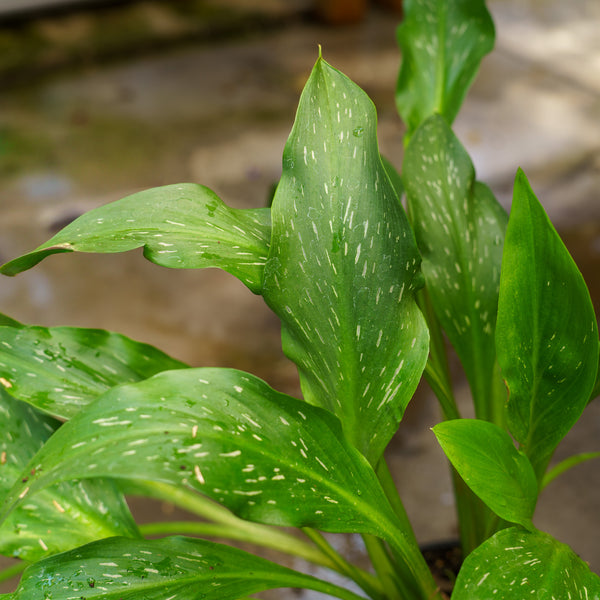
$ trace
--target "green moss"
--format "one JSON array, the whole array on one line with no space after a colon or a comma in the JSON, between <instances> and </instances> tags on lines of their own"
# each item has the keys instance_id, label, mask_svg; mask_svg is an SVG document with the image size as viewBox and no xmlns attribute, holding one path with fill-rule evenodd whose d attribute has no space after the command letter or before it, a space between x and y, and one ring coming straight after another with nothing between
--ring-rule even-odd
<instances>
[{"instance_id":1,"label":"green moss","mask_svg":"<svg viewBox=\"0 0 600 600\"><path fill-rule=\"evenodd\" d=\"M19 131L14 128L5 126L0 128L0 177L9 177L20 173L34 166L47 163L52 152L50 144L46 141L40 138L32 132L30 134Z\"/></svg>"}]
</instances>

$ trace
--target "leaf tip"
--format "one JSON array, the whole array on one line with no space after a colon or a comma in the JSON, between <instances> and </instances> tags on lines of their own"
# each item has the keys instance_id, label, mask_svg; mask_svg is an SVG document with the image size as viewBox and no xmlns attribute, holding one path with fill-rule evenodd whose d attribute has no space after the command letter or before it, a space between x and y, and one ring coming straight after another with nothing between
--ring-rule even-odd
<instances>
[{"instance_id":1,"label":"leaf tip","mask_svg":"<svg viewBox=\"0 0 600 600\"><path fill-rule=\"evenodd\" d=\"M515 182L528 182L527 176L526 175L523 169L519 166L517 169L515 177Z\"/></svg>"}]
</instances>

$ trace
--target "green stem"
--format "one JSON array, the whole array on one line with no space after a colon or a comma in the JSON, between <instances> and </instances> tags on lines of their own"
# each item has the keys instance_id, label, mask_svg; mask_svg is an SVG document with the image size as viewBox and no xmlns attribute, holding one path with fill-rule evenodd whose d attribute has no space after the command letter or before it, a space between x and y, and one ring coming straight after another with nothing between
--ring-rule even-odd
<instances>
[{"instance_id":1,"label":"green stem","mask_svg":"<svg viewBox=\"0 0 600 600\"><path fill-rule=\"evenodd\" d=\"M322 593L340 598L342 600L365 600L364 597L358 595L351 591L336 585L323 581L321 581L322 585L318 587L314 585L313 589Z\"/></svg>"},{"instance_id":2,"label":"green stem","mask_svg":"<svg viewBox=\"0 0 600 600\"><path fill-rule=\"evenodd\" d=\"M371 535L363 534L363 539L371 562L380 581L384 591L386 600L395 600L403 598L410 598L406 592L406 588L402 585L402 581L397 578L397 570L388 553L382 540Z\"/></svg>"},{"instance_id":3,"label":"green stem","mask_svg":"<svg viewBox=\"0 0 600 600\"><path fill-rule=\"evenodd\" d=\"M500 367L497 360L495 360L493 375L493 379L490 387L491 419L493 423L506 430L507 430L506 405L507 404L508 392L506 385L502 377Z\"/></svg>"},{"instance_id":4,"label":"green stem","mask_svg":"<svg viewBox=\"0 0 600 600\"><path fill-rule=\"evenodd\" d=\"M448 366L446 349L440 325L426 290L422 290L418 298L420 307L426 319L430 332L430 355L425 369L424 376L438 400L445 420L461 418L454 396ZM454 489L457 516L463 553L465 557L495 531L494 515L467 486L454 469L450 466ZM487 383L486 394L482 390L483 382L479 381L473 391L474 404L479 407L479 417L484 412L486 417L503 427L505 423L504 409L506 390L496 362L493 381Z\"/></svg>"},{"instance_id":5,"label":"green stem","mask_svg":"<svg viewBox=\"0 0 600 600\"><path fill-rule=\"evenodd\" d=\"M262 526L258 525L256 529L261 528L260 532L236 526L211 523L187 521L169 521L144 524L139 526L141 532L144 537L180 534L223 538L250 543L266 547L301 558L309 562L332 569L337 570L334 563L318 549L296 537L277 530L269 530L269 536L263 536Z\"/></svg>"},{"instance_id":6,"label":"green stem","mask_svg":"<svg viewBox=\"0 0 600 600\"><path fill-rule=\"evenodd\" d=\"M388 544L397 569L398 576L395 581L402 580L402 587L403 597L409 599L432 600L434 599L441 600L442 596L434 580L431 572L418 545L414 545L407 539L394 538L386 540Z\"/></svg>"},{"instance_id":7,"label":"green stem","mask_svg":"<svg viewBox=\"0 0 600 600\"><path fill-rule=\"evenodd\" d=\"M339 572L346 575L356 583L374 600L385 600L386 596L384 595L380 581L368 573L346 561L328 542L321 533L311 528L303 528L302 530L313 542L335 565L335 569Z\"/></svg>"},{"instance_id":8,"label":"green stem","mask_svg":"<svg viewBox=\"0 0 600 600\"><path fill-rule=\"evenodd\" d=\"M541 489L543 489L557 477L571 468L588 460L600 457L600 452L591 452L587 453L583 453L569 457L565 459L546 472L542 479L541 485Z\"/></svg>"},{"instance_id":9,"label":"green stem","mask_svg":"<svg viewBox=\"0 0 600 600\"><path fill-rule=\"evenodd\" d=\"M21 561L10 566L1 571L0 572L0 583L8 580L23 572L30 563L26 561Z\"/></svg>"},{"instance_id":10,"label":"green stem","mask_svg":"<svg viewBox=\"0 0 600 600\"><path fill-rule=\"evenodd\" d=\"M445 420L459 419L460 417L452 391L447 382L442 379L442 375L435 368L432 362L428 361L425 368L424 375L426 380L434 393L440 404L443 416Z\"/></svg>"},{"instance_id":11,"label":"green stem","mask_svg":"<svg viewBox=\"0 0 600 600\"><path fill-rule=\"evenodd\" d=\"M234 515L227 509L217 504L211 500L187 489L156 482L136 482L132 488L125 491L131 494L148 496L170 502L187 511L211 521L212 523L199 523L194 527L198 533L202 530L215 532L210 534L250 542L262 547L271 548L290 555L296 556L325 567L335 569L335 566L330 559L319 550L293 535L272 527L244 520ZM168 524L156 524L155 533L146 535L157 535L161 526L163 532L168 533ZM151 525L146 525L139 528L144 531L151 530ZM186 531L191 531L191 523Z\"/></svg>"},{"instance_id":12,"label":"green stem","mask_svg":"<svg viewBox=\"0 0 600 600\"><path fill-rule=\"evenodd\" d=\"M401 525L402 529L406 534L414 545L418 545L411 523L404 506L395 483L392 477L385 458L382 457L376 468L376 473L387 498L395 513Z\"/></svg>"},{"instance_id":13,"label":"green stem","mask_svg":"<svg viewBox=\"0 0 600 600\"><path fill-rule=\"evenodd\" d=\"M391 557L382 541L364 536L366 545L376 570L379 568L378 574L383 581L386 590L389 594L393 585L396 593L391 597L428 599L439 597L434 580L421 552L411 524L386 462L382 457L376 468L377 475L395 516L394 527L398 533L392 538L387 540L391 553Z\"/></svg>"},{"instance_id":14,"label":"green stem","mask_svg":"<svg viewBox=\"0 0 600 600\"><path fill-rule=\"evenodd\" d=\"M452 466L450 466L455 498L457 515L461 545L464 558L485 540L489 535L488 519L484 516L487 508L471 490Z\"/></svg>"}]
</instances>

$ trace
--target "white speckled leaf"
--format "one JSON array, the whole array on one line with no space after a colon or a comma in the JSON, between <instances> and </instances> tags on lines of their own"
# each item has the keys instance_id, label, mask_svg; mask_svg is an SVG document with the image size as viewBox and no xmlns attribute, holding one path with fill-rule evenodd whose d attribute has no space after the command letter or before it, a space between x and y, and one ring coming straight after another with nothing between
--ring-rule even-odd
<instances>
[{"instance_id":1,"label":"white speckled leaf","mask_svg":"<svg viewBox=\"0 0 600 600\"><path fill-rule=\"evenodd\" d=\"M334 585L289 569L235 548L203 540L179 537L171 537L158 540L135 540L116 538L96 542L57 556L51 557L31 566L26 570L16 591L6 598L13 600L32 600L45 598L55 600L93 599L136 600L234 600L268 589L284 587L295 587L315 590L350 600L361 600L357 596Z\"/></svg>"},{"instance_id":2,"label":"white speckled leaf","mask_svg":"<svg viewBox=\"0 0 600 600\"><path fill-rule=\"evenodd\" d=\"M34 326L28 327L0 327L0 383L14 397L27 402L56 418L69 419L85 405L115 385L138 381L149 377L161 371L182 368L187 366L153 347L104 330L64 327L47 328Z\"/></svg>"},{"instance_id":3,"label":"white speckled leaf","mask_svg":"<svg viewBox=\"0 0 600 600\"><path fill-rule=\"evenodd\" d=\"M531 189L524 173L520 169L516 176L513 201L506 237L502 268L496 339L498 360L509 389L508 420L510 430L532 462L540 479L556 446L577 420L587 404L596 380L599 351L597 323L589 293L582 276Z\"/></svg>"},{"instance_id":4,"label":"white speckled leaf","mask_svg":"<svg viewBox=\"0 0 600 600\"><path fill-rule=\"evenodd\" d=\"M490 398L496 355L494 337L503 240L508 216L486 185L475 181L475 171L467 153L441 116L432 116L416 131L407 149L404 161L403 175L409 210L419 249L423 258L422 269L435 312L463 365L473 393L477 416L487 419L486 408Z\"/></svg>"},{"instance_id":5,"label":"white speckled leaf","mask_svg":"<svg viewBox=\"0 0 600 600\"><path fill-rule=\"evenodd\" d=\"M33 251L3 265L0 272L7 275L14 275L30 268L51 254L75 251L83 252L116 253L143 247L145 257L156 264L172 268L192 268L219 267L236 276L254 292L259 291L270 238L270 209L230 209L208 188L195 184L177 184L146 190L89 211L67 226L51 239Z\"/></svg>"},{"instance_id":6,"label":"white speckled leaf","mask_svg":"<svg viewBox=\"0 0 600 600\"><path fill-rule=\"evenodd\" d=\"M119 535L138 536L137 528L122 496L110 481L89 481L81 482L63 482L44 490L18 507L0 527L0 553L7 556L15 556L31 562L48 555L67 550L96 539ZM21 486L26 486L31 475L31 471L22 472L28 462L61 423L41 415L28 405L12 398L0 389L0 497L4 497L21 478Z\"/></svg>"},{"instance_id":7,"label":"white speckled leaf","mask_svg":"<svg viewBox=\"0 0 600 600\"><path fill-rule=\"evenodd\" d=\"M600 578L568 547L547 534L539 531L527 532L519 528L510 528L500 531L472 552L466 559L455 584L452 600L522 600L529 597L538 600L600 600Z\"/></svg>"},{"instance_id":8,"label":"white speckled leaf","mask_svg":"<svg viewBox=\"0 0 600 600\"><path fill-rule=\"evenodd\" d=\"M405 215L380 158L376 137L376 112L371 100L354 83L319 57L302 94L296 120L284 151L282 177L272 205L272 241L265 272L263 297L283 322L283 350L299 367L304 397L309 403L327 408L340 418L347 438L374 464L394 433L425 367L428 348L428 332L414 298L414 290L421 286L418 251Z\"/></svg>"},{"instance_id":9,"label":"white speckled leaf","mask_svg":"<svg viewBox=\"0 0 600 600\"><path fill-rule=\"evenodd\" d=\"M484 502L500 517L512 523L516 523L530 529L538 495L538 487L536 477L528 458L515 448L513 441L507 432L495 424L477 419L455 419L440 423L433 427L433 431L446 455L461 477L479 498Z\"/></svg>"},{"instance_id":10,"label":"white speckled leaf","mask_svg":"<svg viewBox=\"0 0 600 600\"><path fill-rule=\"evenodd\" d=\"M477 72L482 57L493 49L495 35L493 22L483 0L404 0L404 20L398 29L397 36L402 55L402 61L396 91L396 102L398 110L408 129L408 137L427 118L435 113L443 115L448 122L452 123Z\"/></svg>"},{"instance_id":11,"label":"white speckled leaf","mask_svg":"<svg viewBox=\"0 0 600 600\"><path fill-rule=\"evenodd\" d=\"M25 493L25 502L34 491L59 481L89 477L107 477L158 481L192 488L221 503L243 518L275 525L310 526L327 531L363 531L381 535L393 516L373 470L357 450L345 442L337 419L328 412L273 390L259 379L236 370L201 368L165 372L139 383L118 386L100 397L63 425L30 462L26 471L35 470L26 483L17 485L6 500L5 511Z\"/></svg>"}]
</instances>

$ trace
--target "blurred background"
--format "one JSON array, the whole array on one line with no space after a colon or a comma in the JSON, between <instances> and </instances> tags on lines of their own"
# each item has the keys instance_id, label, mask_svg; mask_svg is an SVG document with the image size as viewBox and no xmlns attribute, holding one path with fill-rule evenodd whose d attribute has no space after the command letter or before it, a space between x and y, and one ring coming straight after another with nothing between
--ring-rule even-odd
<instances>
[{"instance_id":1,"label":"blurred background","mask_svg":"<svg viewBox=\"0 0 600 600\"><path fill-rule=\"evenodd\" d=\"M293 121L298 97L322 45L324 58L364 88L378 107L380 149L397 167L401 166L403 129L396 112L393 93L400 60L394 34L401 17L401 2L289 0L171 0L106 1L0 0L0 259L2 263L37 246L82 212L148 187L191 180L211 187L229 206L264 207L281 171L281 153ZM454 127L473 159L479 179L489 184L502 204L509 209L515 170L522 167L587 280L598 313L600 305L600 4L597 0L493 0L488 3L497 27L496 49L486 59ZM109 328L153 345L195 366L229 366L253 372L281 391L299 395L296 371L280 352L279 323L262 302L234 278L217 270L175 271L150 264L136 251L125 254L55 256L16 278L0 279L0 311L26 323ZM443 459L429 429L439 418L435 404L425 387L410 409L387 455L418 537L423 543L456 537L451 488ZM570 545L598 571L600 567L600 467L592 461L563 476L542 495L535 523ZM557 458L600 447L600 404L596 400L558 450ZM134 508L141 521L156 517L157 510L134 501ZM335 541L359 557L360 543L353 538ZM161 505L162 516L181 516L169 505ZM278 591L263 597L284 597Z\"/></svg>"}]
</instances>

